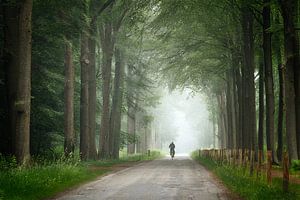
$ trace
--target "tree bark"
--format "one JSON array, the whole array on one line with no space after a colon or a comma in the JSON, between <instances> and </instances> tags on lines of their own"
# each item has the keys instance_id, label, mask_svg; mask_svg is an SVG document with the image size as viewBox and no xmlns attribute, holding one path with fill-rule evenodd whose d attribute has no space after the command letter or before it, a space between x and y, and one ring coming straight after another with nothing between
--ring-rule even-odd
<instances>
[{"instance_id":1,"label":"tree bark","mask_svg":"<svg viewBox=\"0 0 300 200\"><path fill-rule=\"evenodd\" d=\"M121 125L122 105L123 100L124 74L125 71L124 66L125 68L123 61L122 54L119 48L115 47L115 61L116 59L115 66L115 71L114 88L114 92L112 108L111 119L111 130L110 130L114 137L113 146L112 152L113 158L118 159L119 157L119 149L120 141Z\"/></svg>"},{"instance_id":2,"label":"tree bark","mask_svg":"<svg viewBox=\"0 0 300 200\"><path fill-rule=\"evenodd\" d=\"M239 67L235 71L236 80L237 92L238 110L238 117L237 122L238 120L237 138L237 148L239 149L243 148L243 127L242 129L243 121L243 101L242 82L242 78Z\"/></svg>"},{"instance_id":3,"label":"tree bark","mask_svg":"<svg viewBox=\"0 0 300 200\"><path fill-rule=\"evenodd\" d=\"M66 39L65 40L65 81L64 96L65 100L64 111L64 148L65 156L69 156L72 153L74 153L75 143L74 120L74 70L73 59L72 46L71 42Z\"/></svg>"},{"instance_id":4,"label":"tree bark","mask_svg":"<svg viewBox=\"0 0 300 200\"><path fill-rule=\"evenodd\" d=\"M281 46L282 42L280 39L279 33L278 33L274 35L275 50L277 61L279 81L278 85L279 85L278 103L278 107L277 132L277 157L279 162L283 161L282 160L283 148L283 124L285 112L284 107L284 80L284 74L282 62ZM277 25L280 23L279 18L279 13L276 13L275 20Z\"/></svg>"},{"instance_id":5,"label":"tree bark","mask_svg":"<svg viewBox=\"0 0 300 200\"><path fill-rule=\"evenodd\" d=\"M19 19L19 34L18 63L18 81L16 97L15 106L17 112L16 119L15 130L16 128L16 144L15 148L17 161L20 163L26 163L30 158L30 116L31 94L31 62L32 30L32 0L22 0L21 3Z\"/></svg>"},{"instance_id":6,"label":"tree bark","mask_svg":"<svg viewBox=\"0 0 300 200\"><path fill-rule=\"evenodd\" d=\"M88 92L89 96L88 101L89 99L89 112L89 122L88 120L89 126L89 149L88 158L91 159L96 159L96 143L95 139L96 129L96 53L95 55L96 49L96 42L94 38L95 38L96 34L96 27L93 23L90 28L90 32L88 44L89 48L89 61L90 59L89 67Z\"/></svg>"},{"instance_id":7,"label":"tree bark","mask_svg":"<svg viewBox=\"0 0 300 200\"><path fill-rule=\"evenodd\" d=\"M109 138L110 137L109 132L110 110L110 93L111 71L112 65L113 47L114 45L112 39L112 26L111 22L105 22L104 25L103 31L100 31L101 42L103 51L103 55L102 78L102 82L103 80L102 89L103 98L102 105L102 110L101 127L100 131L99 152L99 156L102 158L107 158L111 155L109 155L110 151Z\"/></svg>"},{"instance_id":8,"label":"tree bark","mask_svg":"<svg viewBox=\"0 0 300 200\"><path fill-rule=\"evenodd\" d=\"M274 119L275 109L274 92L273 73L272 64L272 60L271 33L267 30L269 29L271 24L270 19L270 0L264 0L263 15L263 50L264 54L265 76L265 81L266 103L266 132L267 150L272 151L272 161L276 163L277 160L275 152L275 146L274 148L275 143L274 138Z\"/></svg>"},{"instance_id":9,"label":"tree bark","mask_svg":"<svg viewBox=\"0 0 300 200\"><path fill-rule=\"evenodd\" d=\"M242 9L242 18L243 40L244 40L243 44L245 60L244 77L245 96L244 100L245 108L243 115L244 115L245 119L243 124L245 133L245 139L248 138L245 142L245 148L254 150L256 145L255 139L256 133L256 118L255 95L254 71L255 68L254 63L254 50L253 27L253 17L249 7L245 5Z\"/></svg>"},{"instance_id":10,"label":"tree bark","mask_svg":"<svg viewBox=\"0 0 300 200\"><path fill-rule=\"evenodd\" d=\"M82 160L87 160L89 156L88 157L89 149L89 83L89 65L90 63L89 56L88 37L87 32L82 32L81 39L81 86L80 107L80 155Z\"/></svg>"},{"instance_id":11,"label":"tree bark","mask_svg":"<svg viewBox=\"0 0 300 200\"><path fill-rule=\"evenodd\" d=\"M296 104L298 99L297 98L298 90L296 93L297 87L295 90L295 84L298 85L296 79L297 71L299 67L298 64L298 44L297 37L293 20L294 9L294 5L295 1L280 1L281 11L284 23L284 38L285 60L285 91L286 113L286 123L287 145L289 153L289 157L293 160L294 159L298 159L297 140L297 114L296 110L297 106Z\"/></svg>"},{"instance_id":12,"label":"tree bark","mask_svg":"<svg viewBox=\"0 0 300 200\"><path fill-rule=\"evenodd\" d=\"M265 114L264 107L265 109L264 98L264 78L265 76L263 59L261 55L260 57L259 70L259 119L258 138L258 150L259 150L263 151L264 141L264 130Z\"/></svg>"},{"instance_id":13,"label":"tree bark","mask_svg":"<svg viewBox=\"0 0 300 200\"><path fill-rule=\"evenodd\" d=\"M226 83L227 81L226 94L226 112L228 117L227 124L227 147L228 149L232 149L233 147L233 122L232 101L232 95L233 97L232 88L232 84L231 86L232 78L232 74L230 73L231 69L229 69L227 73L227 78Z\"/></svg>"},{"instance_id":14,"label":"tree bark","mask_svg":"<svg viewBox=\"0 0 300 200\"><path fill-rule=\"evenodd\" d=\"M130 82L130 78L134 77L133 76L133 72L132 74L133 68L131 65L127 65L128 69L127 70L127 81L126 79L127 87L127 110L127 133L131 135L135 138L136 136L136 120L134 108L132 101L133 96L131 83ZM128 144L127 146L127 150L128 154L134 154L136 150L135 147L135 142L132 144Z\"/></svg>"}]
</instances>

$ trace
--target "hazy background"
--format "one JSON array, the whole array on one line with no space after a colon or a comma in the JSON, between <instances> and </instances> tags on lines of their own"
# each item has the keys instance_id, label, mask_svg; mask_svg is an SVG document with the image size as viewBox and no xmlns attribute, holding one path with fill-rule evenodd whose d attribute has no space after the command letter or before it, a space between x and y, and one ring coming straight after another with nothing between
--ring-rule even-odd
<instances>
[{"instance_id":1,"label":"hazy background","mask_svg":"<svg viewBox=\"0 0 300 200\"><path fill-rule=\"evenodd\" d=\"M212 125L209 119L207 108L204 98L200 95L191 93L191 91L187 89L183 91L176 90L172 92L164 91L164 96L160 99L161 104L154 109L153 111L155 119L154 123L158 131L162 138L163 144L163 150L168 151L168 146L173 140L176 146L176 153L188 153L196 149L212 147L213 143Z\"/></svg>"}]
</instances>

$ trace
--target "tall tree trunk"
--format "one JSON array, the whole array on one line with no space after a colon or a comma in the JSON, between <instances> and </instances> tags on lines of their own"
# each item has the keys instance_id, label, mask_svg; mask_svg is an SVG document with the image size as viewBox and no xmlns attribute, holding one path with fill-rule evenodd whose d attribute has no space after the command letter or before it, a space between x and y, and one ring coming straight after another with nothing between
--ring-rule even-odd
<instances>
[{"instance_id":1,"label":"tall tree trunk","mask_svg":"<svg viewBox=\"0 0 300 200\"><path fill-rule=\"evenodd\" d=\"M299 32L295 30L300 20L300 4L299 0L295 0L293 6L292 4L290 12L293 13L293 21L292 21L294 28L293 26L292 32L292 37L294 41L294 76L295 84L294 82L295 88L295 96L296 116L296 135L297 141L298 157L299 160L300 156L300 64L299 45Z\"/></svg>"},{"instance_id":2,"label":"tall tree trunk","mask_svg":"<svg viewBox=\"0 0 300 200\"><path fill-rule=\"evenodd\" d=\"M80 155L82 160L86 160L88 159L89 147L89 65L90 63L89 56L88 37L87 32L83 32L81 36L81 86L80 107Z\"/></svg>"},{"instance_id":3,"label":"tall tree trunk","mask_svg":"<svg viewBox=\"0 0 300 200\"><path fill-rule=\"evenodd\" d=\"M96 49L96 42L94 38L95 38L96 34L96 27L93 23L90 28L90 32L88 44L89 48L89 61L90 59L89 68L89 84L88 89L89 99L88 97L89 103L89 122L88 120L89 126L89 151L88 155L89 159L96 159L96 143L95 139L96 129L96 53L95 55Z\"/></svg>"},{"instance_id":4,"label":"tall tree trunk","mask_svg":"<svg viewBox=\"0 0 300 200\"><path fill-rule=\"evenodd\" d=\"M19 4L9 3L5 4L4 9L4 19L5 23L4 32L4 45L5 53L4 51L5 66L6 64L5 70L7 93L7 100L9 104L8 109L9 117L9 128L7 136L8 146L7 153L11 153L15 155L19 164L26 163L30 158L30 148L29 144L30 140L30 113L31 91L31 35L32 33L31 28L32 0L25 0L18 3Z\"/></svg>"},{"instance_id":5,"label":"tall tree trunk","mask_svg":"<svg viewBox=\"0 0 300 200\"><path fill-rule=\"evenodd\" d=\"M65 100L64 111L64 151L66 156L70 156L70 153L74 153L75 143L74 121L74 68L72 54L72 46L71 42L66 39L65 40L65 81L64 96Z\"/></svg>"},{"instance_id":6,"label":"tall tree trunk","mask_svg":"<svg viewBox=\"0 0 300 200\"><path fill-rule=\"evenodd\" d=\"M237 139L237 148L239 149L243 148L243 126L242 128L243 122L243 97L242 82L242 78L239 67L235 71L236 82L237 90L238 109L238 122Z\"/></svg>"},{"instance_id":7,"label":"tall tree trunk","mask_svg":"<svg viewBox=\"0 0 300 200\"><path fill-rule=\"evenodd\" d=\"M277 160L275 152L274 143L275 145L274 136L274 116L275 112L274 89L273 78L272 59L271 34L268 30L270 27L271 22L270 21L270 0L264 0L263 15L263 50L264 54L265 76L265 80L266 102L266 132L267 150L271 150L273 152L272 155L272 160L276 162Z\"/></svg>"},{"instance_id":8,"label":"tall tree trunk","mask_svg":"<svg viewBox=\"0 0 300 200\"><path fill-rule=\"evenodd\" d=\"M214 112L212 118L213 133L213 148L215 149L217 147L216 144L216 133L217 135L216 130L216 117Z\"/></svg>"},{"instance_id":9,"label":"tall tree trunk","mask_svg":"<svg viewBox=\"0 0 300 200\"><path fill-rule=\"evenodd\" d=\"M133 112L132 113L132 108L130 107L128 107L127 120L127 133L133 137L134 138L136 137L135 128L135 116ZM132 143L127 145L127 150L128 154L134 154L135 152L135 141Z\"/></svg>"},{"instance_id":10,"label":"tall tree trunk","mask_svg":"<svg viewBox=\"0 0 300 200\"><path fill-rule=\"evenodd\" d=\"M133 137L134 139L136 136L136 120L134 108L132 99L133 97L132 88L130 80L133 76L133 66L129 65L127 65L127 78L126 82L127 90L127 108L128 106L127 115L127 133ZM134 143L130 144L127 145L127 150L128 154L134 154L136 150L135 147L136 140Z\"/></svg>"},{"instance_id":11,"label":"tall tree trunk","mask_svg":"<svg viewBox=\"0 0 300 200\"><path fill-rule=\"evenodd\" d=\"M32 15L32 0L23 0L20 2L19 29L19 34L18 57L18 81L16 97L15 106L17 112L16 117L16 122L15 126L16 134L16 143L15 147L16 157L19 163L23 163L27 162L30 158L30 116L31 94L31 50L32 42L31 44L32 34L32 23L31 19Z\"/></svg>"},{"instance_id":12,"label":"tall tree trunk","mask_svg":"<svg viewBox=\"0 0 300 200\"><path fill-rule=\"evenodd\" d=\"M264 97L264 80L265 74L264 69L264 65L262 56L260 56L259 65L259 118L258 137L258 150L259 150L263 151L264 141L264 124L265 120L264 114L265 110Z\"/></svg>"},{"instance_id":13,"label":"tall tree trunk","mask_svg":"<svg viewBox=\"0 0 300 200\"><path fill-rule=\"evenodd\" d=\"M278 71L279 81L278 86L279 84L278 104L278 108L277 131L277 156L280 163L282 161L283 141L283 124L285 111L284 110L284 74L282 62L282 57L281 48L282 40L281 42L280 37L279 33L278 33L274 35L274 45L277 61ZM276 24L280 23L279 17L279 13L276 13L275 20Z\"/></svg>"},{"instance_id":14,"label":"tall tree trunk","mask_svg":"<svg viewBox=\"0 0 300 200\"><path fill-rule=\"evenodd\" d=\"M104 27L102 31L100 31L101 41L103 52L102 78L103 83L102 86L102 94L103 98L102 107L102 113L100 133L99 150L99 156L102 158L107 158L111 155L109 155L110 151L109 146L109 136L110 138L109 132L110 110L110 93L111 71L112 65L113 47L114 45L112 41L112 27L111 22L105 22Z\"/></svg>"},{"instance_id":15,"label":"tall tree trunk","mask_svg":"<svg viewBox=\"0 0 300 200\"><path fill-rule=\"evenodd\" d=\"M116 59L115 66L115 71L114 88L114 92L112 109L111 118L111 132L114 136L113 150L112 155L113 153L113 158L118 159L119 157L120 134L121 132L121 122L122 108L124 84L124 78L125 66L123 61L122 54L119 48L115 48L115 61Z\"/></svg>"},{"instance_id":16,"label":"tall tree trunk","mask_svg":"<svg viewBox=\"0 0 300 200\"><path fill-rule=\"evenodd\" d=\"M230 73L231 75L231 83L230 81L231 87L231 91L232 95L231 95L230 99L232 103L231 102L232 122L232 148L235 149L237 148L237 144L236 140L237 134L237 113L238 105L237 98L237 94L235 82L236 82L235 77L234 67L236 67L234 64L233 66Z\"/></svg>"},{"instance_id":17,"label":"tall tree trunk","mask_svg":"<svg viewBox=\"0 0 300 200\"><path fill-rule=\"evenodd\" d=\"M228 120L226 121L228 122L227 125L227 147L228 149L232 149L233 147L233 120L232 103L232 84L231 86L232 79L231 72L230 74L231 69L229 69L227 73L227 78L226 83L227 81L226 94L226 111Z\"/></svg>"},{"instance_id":18,"label":"tall tree trunk","mask_svg":"<svg viewBox=\"0 0 300 200\"><path fill-rule=\"evenodd\" d=\"M244 76L245 86L245 107L244 113L245 117L244 123L243 125L245 129L245 135L247 139L246 144L246 148L254 150L256 145L255 139L256 133L256 118L255 95L254 72L255 67L254 64L254 50L253 27L253 17L249 7L245 5L242 9L242 19L243 39L245 62Z\"/></svg>"},{"instance_id":19,"label":"tall tree trunk","mask_svg":"<svg viewBox=\"0 0 300 200\"><path fill-rule=\"evenodd\" d=\"M294 25L293 20L294 9L294 5L295 1L280 1L282 15L284 23L284 38L285 60L285 91L286 113L286 123L287 145L290 159L298 159L297 140L297 129L296 108L297 94L295 90L295 84L297 81L295 80L297 72L297 68L299 68L297 59L298 51L298 43Z\"/></svg>"}]
</instances>

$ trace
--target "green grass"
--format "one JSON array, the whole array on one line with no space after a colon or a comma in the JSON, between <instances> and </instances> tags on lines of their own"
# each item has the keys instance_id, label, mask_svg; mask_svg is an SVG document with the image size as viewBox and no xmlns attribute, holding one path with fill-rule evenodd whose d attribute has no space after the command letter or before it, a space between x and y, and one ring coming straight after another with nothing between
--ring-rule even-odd
<instances>
[{"instance_id":1,"label":"green grass","mask_svg":"<svg viewBox=\"0 0 300 200\"><path fill-rule=\"evenodd\" d=\"M151 160L160 157L159 152L153 152L150 157L143 155L137 155L119 158L121 160L107 160L99 161L77 162L64 161L60 160L53 163L46 163L37 165L27 168L20 167L12 169L0 171L0 200L38 200L50 197L71 187L87 181L92 180L101 175L111 170L111 169L105 167L110 167L116 164L146 160ZM90 170L90 166L102 166L105 168L101 168L94 170Z\"/></svg>"},{"instance_id":2,"label":"green grass","mask_svg":"<svg viewBox=\"0 0 300 200\"><path fill-rule=\"evenodd\" d=\"M290 189L287 193L282 191L282 179L277 178L272 180L272 185L270 186L267 184L264 178L258 179L257 180L256 176L252 177L243 169L226 165L220 165L216 162L210 159L202 157L199 157L195 151L192 155L193 159L198 161L208 169L214 172L223 182L226 186L234 192L238 194L243 198L249 200L261 200L259 199L268 200L291 200L300 199L300 185L292 184L290 185Z\"/></svg>"}]
</instances>

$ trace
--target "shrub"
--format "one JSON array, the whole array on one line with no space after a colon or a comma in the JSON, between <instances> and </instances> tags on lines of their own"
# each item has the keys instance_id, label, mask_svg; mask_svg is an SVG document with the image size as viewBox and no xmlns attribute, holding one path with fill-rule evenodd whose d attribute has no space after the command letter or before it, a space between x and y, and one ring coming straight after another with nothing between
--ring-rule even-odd
<instances>
[{"instance_id":1,"label":"shrub","mask_svg":"<svg viewBox=\"0 0 300 200\"><path fill-rule=\"evenodd\" d=\"M300 171L300 160L292 160L291 165L291 169L294 171Z\"/></svg>"},{"instance_id":2,"label":"shrub","mask_svg":"<svg viewBox=\"0 0 300 200\"><path fill-rule=\"evenodd\" d=\"M6 170L17 168L17 162L15 157L13 156L3 156L1 153L0 155L0 171L8 171Z\"/></svg>"}]
</instances>

